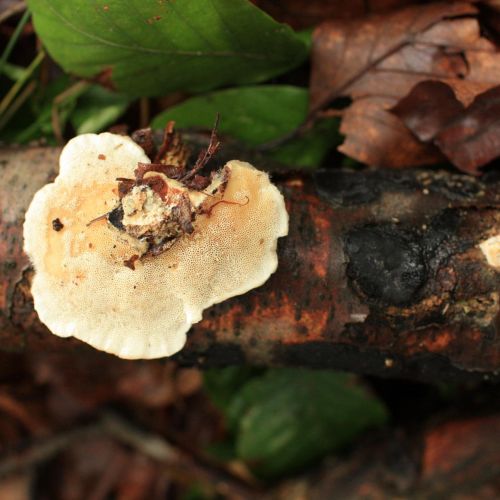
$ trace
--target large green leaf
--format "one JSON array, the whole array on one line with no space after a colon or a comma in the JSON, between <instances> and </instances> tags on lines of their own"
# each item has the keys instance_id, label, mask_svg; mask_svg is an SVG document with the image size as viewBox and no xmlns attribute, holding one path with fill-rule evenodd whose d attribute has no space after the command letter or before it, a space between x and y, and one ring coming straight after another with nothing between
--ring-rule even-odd
<instances>
[{"instance_id":1,"label":"large green leaf","mask_svg":"<svg viewBox=\"0 0 500 500\"><path fill-rule=\"evenodd\" d=\"M248 463L262 476L271 477L284 473L290 473L314 459L348 444L361 432L370 427L382 424L386 418L385 407L350 375L327 371L318 371L283 369L270 371L262 377L257 378L246 384L239 394L235 396L227 412L229 424L237 434L237 454Z\"/></svg>"},{"instance_id":2,"label":"large green leaf","mask_svg":"<svg viewBox=\"0 0 500 500\"><path fill-rule=\"evenodd\" d=\"M287 26L276 22L266 14L246 0L70 0L29 0L28 4L33 13L35 28L53 58L67 71L83 77L94 77L98 75L121 91L135 96L160 95L177 90L201 91L229 84L241 84L262 81L279 74L299 64L307 55L306 43Z\"/></svg>"},{"instance_id":3,"label":"large green leaf","mask_svg":"<svg viewBox=\"0 0 500 500\"><path fill-rule=\"evenodd\" d=\"M260 369L244 366L228 366L230 367L208 369L204 371L204 385L207 392L211 399L218 408L226 412L229 405L235 393L239 391L244 384L262 371Z\"/></svg>"},{"instance_id":4,"label":"large green leaf","mask_svg":"<svg viewBox=\"0 0 500 500\"><path fill-rule=\"evenodd\" d=\"M307 116L309 92L303 88L285 85L261 85L228 89L194 97L161 113L152 122L153 128L162 128L170 120L176 121L177 128L196 127L211 128L216 114L220 113L219 131L238 139L249 146L256 146L288 135L303 123ZM278 148L269 155L282 163L299 166L317 166L328 152L342 141L338 133L338 119L328 119L317 125L302 137L297 138Z\"/></svg>"}]
</instances>

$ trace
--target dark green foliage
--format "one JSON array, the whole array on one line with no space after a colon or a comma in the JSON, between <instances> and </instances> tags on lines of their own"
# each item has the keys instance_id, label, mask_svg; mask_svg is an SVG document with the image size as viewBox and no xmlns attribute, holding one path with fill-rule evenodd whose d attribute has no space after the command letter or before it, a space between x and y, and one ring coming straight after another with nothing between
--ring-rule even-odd
<instances>
[{"instance_id":1,"label":"dark green foliage","mask_svg":"<svg viewBox=\"0 0 500 500\"><path fill-rule=\"evenodd\" d=\"M307 89L286 85L262 85L228 89L194 97L161 113L152 122L153 128L162 128L170 120L175 120L178 127L197 127L211 129L216 113L220 113L220 132L231 136L250 146L258 146L291 134L306 121L309 95ZM337 133L338 127L338 119L329 119L317 124L312 130L268 153L272 158L285 164L312 167L318 166L327 153L336 146L336 140L340 141L340 137Z\"/></svg>"},{"instance_id":2,"label":"dark green foliage","mask_svg":"<svg viewBox=\"0 0 500 500\"><path fill-rule=\"evenodd\" d=\"M226 401L222 407L226 416L228 425L235 437L237 456L245 461L262 477L269 478L294 471L327 453L337 450L349 444L362 432L371 427L379 426L386 421L387 415L384 406L362 386L354 376L338 372L286 369L276 369L243 383L236 383L238 377L231 379L231 373L221 371L218 390L214 390L214 380L217 375L214 371L209 376L209 383L212 387L212 397Z\"/></svg>"},{"instance_id":3,"label":"dark green foliage","mask_svg":"<svg viewBox=\"0 0 500 500\"><path fill-rule=\"evenodd\" d=\"M50 54L67 72L88 78L98 77L109 86L134 96L164 95L175 90L202 91L230 84L242 84L263 81L300 64L307 56L307 45L288 26L278 23L246 0L178 0L174 1L110 0L105 2L82 0L30 0L28 4L33 14L35 27Z\"/></svg>"}]
</instances>

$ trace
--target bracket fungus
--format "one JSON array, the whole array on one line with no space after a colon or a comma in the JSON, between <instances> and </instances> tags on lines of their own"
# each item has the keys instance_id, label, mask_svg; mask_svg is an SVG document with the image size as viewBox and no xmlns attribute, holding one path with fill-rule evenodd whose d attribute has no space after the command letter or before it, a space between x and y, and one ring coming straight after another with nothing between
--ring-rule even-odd
<instances>
[{"instance_id":1,"label":"bracket fungus","mask_svg":"<svg viewBox=\"0 0 500 500\"><path fill-rule=\"evenodd\" d=\"M209 175L201 175L202 169L220 145L213 131L209 147L202 152L191 169L186 168L188 155L173 128L169 123L159 150L154 145L150 131L144 141L110 133L80 135L71 140L61 152L59 176L36 193L27 212L24 227L24 247L35 268L32 290L35 308L41 320L54 333L62 337L73 336L99 349L126 359L155 358L172 355L184 346L188 329L201 319L204 308L262 285L277 268L277 239L288 233L288 218L283 197L265 173L242 161L234 160Z\"/></svg>"},{"instance_id":2,"label":"bracket fungus","mask_svg":"<svg viewBox=\"0 0 500 500\"><path fill-rule=\"evenodd\" d=\"M489 265L497 269L500 269L500 234L498 234L493 236L482 242L479 246L483 253Z\"/></svg>"}]
</instances>

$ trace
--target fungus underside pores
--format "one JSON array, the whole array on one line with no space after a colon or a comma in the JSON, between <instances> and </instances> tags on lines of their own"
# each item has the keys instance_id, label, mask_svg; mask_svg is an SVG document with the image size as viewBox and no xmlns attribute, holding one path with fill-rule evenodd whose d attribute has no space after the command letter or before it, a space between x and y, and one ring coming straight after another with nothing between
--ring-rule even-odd
<instances>
[{"instance_id":1,"label":"fungus underside pores","mask_svg":"<svg viewBox=\"0 0 500 500\"><path fill-rule=\"evenodd\" d=\"M99 349L128 359L155 358L172 355L184 346L187 332L193 323L200 321L205 308L263 284L277 268L277 239L288 233L288 218L283 197L265 173L242 161L234 160L208 175L203 175L202 170L219 146L215 133L192 167L187 169L188 153L170 124L166 129L162 146L156 148L149 130L141 131L133 138L108 133L80 135L70 141L61 153L59 176L36 193L27 212L24 227L24 247L35 268L32 290L35 308L41 320L54 333L63 337L73 336Z\"/></svg>"}]
</instances>

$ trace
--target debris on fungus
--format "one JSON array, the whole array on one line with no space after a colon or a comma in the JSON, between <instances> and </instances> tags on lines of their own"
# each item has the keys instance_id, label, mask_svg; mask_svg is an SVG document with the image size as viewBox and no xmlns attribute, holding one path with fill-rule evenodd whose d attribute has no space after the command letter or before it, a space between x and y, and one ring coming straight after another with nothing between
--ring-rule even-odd
<instances>
[{"instance_id":1,"label":"debris on fungus","mask_svg":"<svg viewBox=\"0 0 500 500\"><path fill-rule=\"evenodd\" d=\"M276 240L288 233L288 218L283 197L265 173L242 161L232 160L220 169L203 176L202 171L220 146L214 130L207 150L202 151L192 168L187 168L189 153L170 123L166 128L163 143L157 149L149 129L137 132L133 138L108 133L81 135L70 141L61 153L59 176L37 192L27 212L24 227L24 247L35 268L32 290L35 308L40 318L54 334L64 337L73 336L101 350L129 359L162 357L172 355L184 346L187 332L192 324L200 321L205 308L263 284L277 268Z\"/></svg>"}]
</instances>

